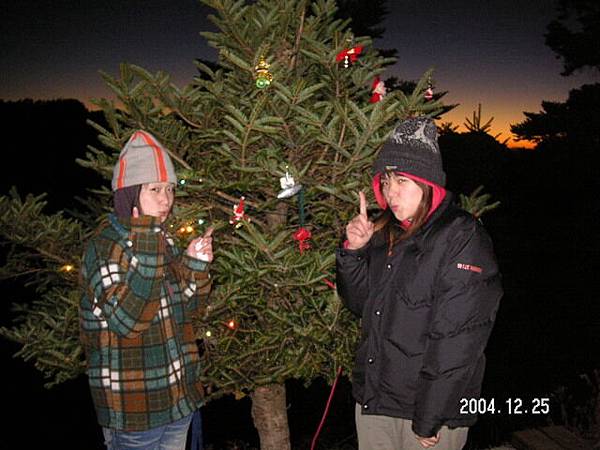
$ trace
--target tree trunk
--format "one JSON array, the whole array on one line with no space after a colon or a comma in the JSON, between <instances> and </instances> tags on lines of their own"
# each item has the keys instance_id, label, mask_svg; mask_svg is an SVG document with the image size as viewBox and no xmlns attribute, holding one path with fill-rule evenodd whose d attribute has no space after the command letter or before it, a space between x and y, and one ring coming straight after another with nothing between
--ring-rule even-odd
<instances>
[{"instance_id":1,"label":"tree trunk","mask_svg":"<svg viewBox=\"0 0 600 450\"><path fill-rule=\"evenodd\" d=\"M261 450L290 450L291 448L287 415L285 386L282 384L274 384L266 386L259 387L251 394L252 400L252 408L251 410L254 424L258 431L260 439L260 446Z\"/></svg>"},{"instance_id":2,"label":"tree trunk","mask_svg":"<svg viewBox=\"0 0 600 450\"><path fill-rule=\"evenodd\" d=\"M251 393L252 402L252 406L251 410L254 423L259 435L261 450L291 450L286 403L286 393L284 384L270 384L272 385L262 386L257 388ZM286 222L286 218L288 207L287 203L283 202L278 202L275 213L267 215L267 221L270 227L274 229ZM269 297L268 302L272 304L276 301Z\"/></svg>"}]
</instances>

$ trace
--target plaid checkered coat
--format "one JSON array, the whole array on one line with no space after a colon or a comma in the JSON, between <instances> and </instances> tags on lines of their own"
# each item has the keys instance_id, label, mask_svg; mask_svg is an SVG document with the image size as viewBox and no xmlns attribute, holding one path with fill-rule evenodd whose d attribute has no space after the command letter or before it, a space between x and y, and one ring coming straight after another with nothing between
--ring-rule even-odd
<instances>
[{"instance_id":1,"label":"plaid checkered coat","mask_svg":"<svg viewBox=\"0 0 600 450\"><path fill-rule=\"evenodd\" d=\"M81 339L87 355L87 373L99 424L104 427L127 431L142 431L174 422L194 412L201 402L203 391L198 379L200 369L198 352L191 320L203 305L210 289L210 283L207 264L180 252L160 226L159 219L147 216L133 218L126 222L111 215L107 223L101 226L88 245L83 258L82 277L84 292L80 305L80 321Z\"/></svg>"}]
</instances>

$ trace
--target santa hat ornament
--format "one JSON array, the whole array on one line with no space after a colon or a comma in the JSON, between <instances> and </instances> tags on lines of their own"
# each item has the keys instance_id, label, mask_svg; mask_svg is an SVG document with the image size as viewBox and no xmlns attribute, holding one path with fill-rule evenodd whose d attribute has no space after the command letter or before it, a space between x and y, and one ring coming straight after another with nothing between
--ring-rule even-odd
<instances>
[{"instance_id":1,"label":"santa hat ornament","mask_svg":"<svg viewBox=\"0 0 600 450\"><path fill-rule=\"evenodd\" d=\"M424 97L426 101L428 101L432 100L434 95L433 92L431 80L430 78L428 81L428 86L424 94Z\"/></svg>"},{"instance_id":2,"label":"santa hat ornament","mask_svg":"<svg viewBox=\"0 0 600 450\"><path fill-rule=\"evenodd\" d=\"M378 77L376 77L373 82L372 87L372 95L370 99L370 103L376 103L380 101L384 97L386 93L385 83Z\"/></svg>"},{"instance_id":3,"label":"santa hat ornament","mask_svg":"<svg viewBox=\"0 0 600 450\"><path fill-rule=\"evenodd\" d=\"M239 203L234 205L233 210L234 215L230 218L229 222L231 225L235 225L235 228L240 228L243 224L243 220L250 221L249 217L246 215L244 210L245 206L245 198L243 195L240 199Z\"/></svg>"}]
</instances>

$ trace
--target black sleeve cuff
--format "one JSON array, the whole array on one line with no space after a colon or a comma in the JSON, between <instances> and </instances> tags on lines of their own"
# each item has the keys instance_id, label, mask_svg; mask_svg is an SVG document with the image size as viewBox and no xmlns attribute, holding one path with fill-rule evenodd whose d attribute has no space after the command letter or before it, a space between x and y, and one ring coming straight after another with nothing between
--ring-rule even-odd
<instances>
[{"instance_id":1,"label":"black sleeve cuff","mask_svg":"<svg viewBox=\"0 0 600 450\"><path fill-rule=\"evenodd\" d=\"M441 424L435 424L429 421L420 421L412 420L412 429L415 434L420 437L424 438L435 437L441 428Z\"/></svg>"},{"instance_id":2,"label":"black sleeve cuff","mask_svg":"<svg viewBox=\"0 0 600 450\"><path fill-rule=\"evenodd\" d=\"M354 249L344 248L341 245L336 251L336 255L342 258L349 257L354 257L359 260L366 256L370 244L366 244L366 245L358 249Z\"/></svg>"}]
</instances>

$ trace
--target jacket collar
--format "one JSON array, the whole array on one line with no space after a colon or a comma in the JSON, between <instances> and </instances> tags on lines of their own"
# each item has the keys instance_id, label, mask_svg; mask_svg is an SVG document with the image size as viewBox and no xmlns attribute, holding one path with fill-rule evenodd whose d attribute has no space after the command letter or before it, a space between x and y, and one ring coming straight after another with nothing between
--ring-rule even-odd
<instances>
[{"instance_id":1,"label":"jacket collar","mask_svg":"<svg viewBox=\"0 0 600 450\"><path fill-rule=\"evenodd\" d=\"M425 233L435 225L438 220L454 202L454 194L447 190L444 198L437 208L433 211L426 221L414 235L410 237L407 241L409 242L417 240L421 240Z\"/></svg>"},{"instance_id":2,"label":"jacket collar","mask_svg":"<svg viewBox=\"0 0 600 450\"><path fill-rule=\"evenodd\" d=\"M160 218L145 215L135 218L131 217L127 218L119 217L111 213L108 218L110 224L117 232L120 236L127 237L131 233L156 233L164 231Z\"/></svg>"}]
</instances>

